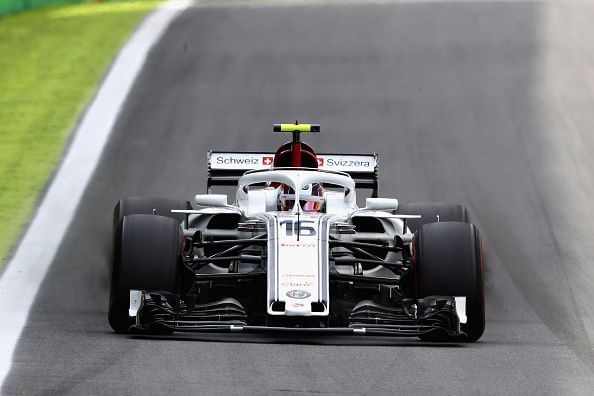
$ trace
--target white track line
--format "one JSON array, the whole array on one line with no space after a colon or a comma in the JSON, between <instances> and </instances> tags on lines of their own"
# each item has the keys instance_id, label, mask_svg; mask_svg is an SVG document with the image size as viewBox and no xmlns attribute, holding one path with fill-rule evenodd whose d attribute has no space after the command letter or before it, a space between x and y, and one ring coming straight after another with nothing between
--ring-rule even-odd
<instances>
[{"instance_id":1,"label":"white track line","mask_svg":"<svg viewBox=\"0 0 594 396\"><path fill-rule=\"evenodd\" d=\"M51 264L62 239L72 219L80 199L99 160L103 149L121 108L153 44L157 42L175 16L192 3L188 0L169 0L148 16L142 23L118 55L95 97L74 134L74 138L32 222L14 255L0 279L0 387L4 382L10 369L14 352L39 288Z\"/></svg>"}]
</instances>

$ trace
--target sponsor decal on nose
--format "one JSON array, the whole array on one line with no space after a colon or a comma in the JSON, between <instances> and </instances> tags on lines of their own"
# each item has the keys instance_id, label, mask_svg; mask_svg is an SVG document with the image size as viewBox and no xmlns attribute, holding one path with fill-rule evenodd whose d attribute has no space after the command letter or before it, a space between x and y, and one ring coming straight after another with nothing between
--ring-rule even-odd
<instances>
[{"instance_id":1,"label":"sponsor decal on nose","mask_svg":"<svg viewBox=\"0 0 594 396\"><path fill-rule=\"evenodd\" d=\"M312 294L307 291L303 290L291 290L286 293L286 294L288 297L296 299L304 299L310 297L311 295Z\"/></svg>"}]
</instances>

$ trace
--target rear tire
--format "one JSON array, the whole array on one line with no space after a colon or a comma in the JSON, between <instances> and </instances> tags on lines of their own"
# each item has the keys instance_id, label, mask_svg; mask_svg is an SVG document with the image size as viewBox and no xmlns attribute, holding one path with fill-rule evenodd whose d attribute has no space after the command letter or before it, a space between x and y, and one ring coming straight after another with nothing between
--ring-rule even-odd
<instances>
[{"instance_id":1,"label":"rear tire","mask_svg":"<svg viewBox=\"0 0 594 396\"><path fill-rule=\"evenodd\" d=\"M113 260L108 319L113 330L118 333L127 333L134 320L128 316L130 289L145 290L158 290L176 293L180 286L181 255L182 249L183 233L179 224L175 219L159 216L140 214L124 217L117 227L114 238Z\"/></svg>"},{"instance_id":2,"label":"rear tire","mask_svg":"<svg viewBox=\"0 0 594 396\"><path fill-rule=\"evenodd\" d=\"M461 329L466 335L464 341L473 342L479 339L483 333L485 326L485 311L482 254L481 242L479 233L475 226L469 223L453 222L442 222L422 225L414 240L415 260L415 271L417 299L429 296L465 296L467 323L461 325ZM442 332L436 331L420 337L421 339L431 341L456 341L460 338L448 336Z\"/></svg>"},{"instance_id":3,"label":"rear tire","mask_svg":"<svg viewBox=\"0 0 594 396\"><path fill-rule=\"evenodd\" d=\"M407 204L401 204L398 209L399 214L421 215L421 219L407 219L406 224L412 233L415 233L422 225L437 222L439 217L439 222L459 222L470 223L470 218L467 210L463 205L447 203L411 203Z\"/></svg>"},{"instance_id":4,"label":"rear tire","mask_svg":"<svg viewBox=\"0 0 594 396\"><path fill-rule=\"evenodd\" d=\"M120 221L126 216L136 214L154 214L175 219L179 223L183 222L186 217L184 213L171 213L171 209L192 209L190 202L178 199L154 197L128 197L120 200L114 208L113 215L113 229L114 233Z\"/></svg>"}]
</instances>

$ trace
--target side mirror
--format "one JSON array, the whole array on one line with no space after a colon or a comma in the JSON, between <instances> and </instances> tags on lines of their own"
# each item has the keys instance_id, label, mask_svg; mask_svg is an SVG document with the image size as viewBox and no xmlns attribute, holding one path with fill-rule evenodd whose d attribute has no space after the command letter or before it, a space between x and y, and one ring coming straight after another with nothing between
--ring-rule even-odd
<instances>
[{"instance_id":1,"label":"side mirror","mask_svg":"<svg viewBox=\"0 0 594 396\"><path fill-rule=\"evenodd\" d=\"M366 198L366 206L362 209L369 210L394 210L398 209L399 205L398 199L392 198Z\"/></svg>"},{"instance_id":2,"label":"side mirror","mask_svg":"<svg viewBox=\"0 0 594 396\"><path fill-rule=\"evenodd\" d=\"M194 197L194 202L196 206L213 207L224 207L228 206L227 201L227 194L199 194Z\"/></svg>"}]
</instances>

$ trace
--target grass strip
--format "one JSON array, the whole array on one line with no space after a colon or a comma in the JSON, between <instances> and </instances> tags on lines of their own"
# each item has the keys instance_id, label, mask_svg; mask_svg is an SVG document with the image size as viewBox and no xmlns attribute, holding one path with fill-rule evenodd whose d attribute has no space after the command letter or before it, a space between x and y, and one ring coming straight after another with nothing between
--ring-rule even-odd
<instances>
[{"instance_id":1,"label":"grass strip","mask_svg":"<svg viewBox=\"0 0 594 396\"><path fill-rule=\"evenodd\" d=\"M0 269L16 244L18 236L33 212L41 191L61 158L65 144L78 118L92 97L101 79L117 53L145 15L159 4L158 0L88 3L68 6L50 7L11 15L0 18Z\"/></svg>"}]
</instances>

